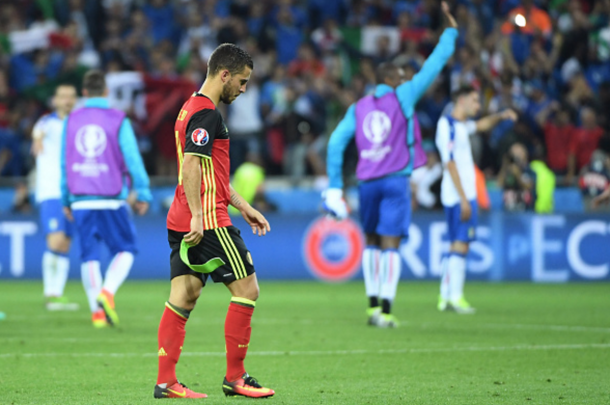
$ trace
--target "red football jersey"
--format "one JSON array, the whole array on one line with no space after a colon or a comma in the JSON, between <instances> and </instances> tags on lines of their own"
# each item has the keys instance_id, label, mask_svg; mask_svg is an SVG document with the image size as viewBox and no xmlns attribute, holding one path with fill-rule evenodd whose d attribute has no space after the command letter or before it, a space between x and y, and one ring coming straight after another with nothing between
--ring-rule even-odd
<instances>
[{"instance_id":1,"label":"red football jersey","mask_svg":"<svg viewBox=\"0 0 610 405\"><path fill-rule=\"evenodd\" d=\"M204 230L213 229L232 225L228 212L228 207L230 200L230 168L228 131L222 117L211 100L202 94L196 93L182 106L175 125L175 136L178 162L179 182L176 188L174 200L170 208L167 219L167 228L179 232L189 232L192 216L187 201L182 182L183 177L182 166L185 155L189 154L201 157L202 177L201 194Z\"/></svg>"}]
</instances>

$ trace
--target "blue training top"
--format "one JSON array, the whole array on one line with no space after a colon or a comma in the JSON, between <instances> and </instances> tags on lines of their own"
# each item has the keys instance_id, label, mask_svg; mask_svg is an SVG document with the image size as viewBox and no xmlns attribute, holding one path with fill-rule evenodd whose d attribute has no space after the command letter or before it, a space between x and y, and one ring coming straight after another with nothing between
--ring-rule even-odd
<instances>
[{"instance_id":1,"label":"blue training top","mask_svg":"<svg viewBox=\"0 0 610 405\"><path fill-rule=\"evenodd\" d=\"M395 89L385 84L376 85L374 97L381 97L390 92L395 91L405 117L411 117L414 113L415 105L434 81L454 52L455 48L455 41L458 35L458 30L454 28L446 28L433 52L426 61L419 72L409 81L402 84ZM345 116L332 133L327 147L327 172L331 188L343 188L342 169L345 149L355 135L356 129L355 103L348 108ZM407 167L393 175L409 175Z\"/></svg>"}]
</instances>

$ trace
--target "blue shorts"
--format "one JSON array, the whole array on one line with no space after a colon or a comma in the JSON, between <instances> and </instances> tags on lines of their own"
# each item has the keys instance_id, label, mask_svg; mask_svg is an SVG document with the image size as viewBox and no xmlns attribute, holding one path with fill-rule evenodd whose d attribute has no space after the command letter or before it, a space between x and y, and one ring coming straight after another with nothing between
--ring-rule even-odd
<instances>
[{"instance_id":1,"label":"blue shorts","mask_svg":"<svg viewBox=\"0 0 610 405\"><path fill-rule=\"evenodd\" d=\"M66 236L71 238L73 234L73 225L65 216L63 212L63 207L60 199L51 199L42 201L39 205L40 222L45 236L52 233L63 232Z\"/></svg>"},{"instance_id":2,"label":"blue shorts","mask_svg":"<svg viewBox=\"0 0 610 405\"><path fill-rule=\"evenodd\" d=\"M405 176L392 176L370 181L362 182L359 186L360 213L363 229L366 234L375 234L385 236L393 236L397 237L408 236L408 230L410 223L411 216L410 187L409 178Z\"/></svg>"},{"instance_id":3,"label":"blue shorts","mask_svg":"<svg viewBox=\"0 0 610 405\"><path fill-rule=\"evenodd\" d=\"M136 234L134 226L127 208L124 206L117 209L101 209L93 210L81 209L73 210L74 221L80 241L81 251L81 260L84 262L94 260L100 261L100 242L104 242L113 256L120 252L126 251L134 254L137 253L136 242Z\"/></svg>"},{"instance_id":4,"label":"blue shorts","mask_svg":"<svg viewBox=\"0 0 610 405\"><path fill-rule=\"evenodd\" d=\"M465 222L461 221L460 217L461 211L459 203L452 206L446 206L444 207L447 220L449 241L452 243L458 241L466 243L470 243L476 239L476 227L478 223L478 207L476 201L470 201L472 215L469 220Z\"/></svg>"}]
</instances>

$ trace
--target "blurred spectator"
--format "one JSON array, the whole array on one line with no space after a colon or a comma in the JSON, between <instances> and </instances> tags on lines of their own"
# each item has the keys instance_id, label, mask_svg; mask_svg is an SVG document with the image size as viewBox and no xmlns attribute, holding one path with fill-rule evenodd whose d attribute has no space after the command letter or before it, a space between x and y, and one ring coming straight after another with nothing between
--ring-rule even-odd
<instances>
[{"instance_id":1,"label":"blurred spectator","mask_svg":"<svg viewBox=\"0 0 610 405\"><path fill-rule=\"evenodd\" d=\"M537 115L551 104L551 100L548 96L541 80L536 79L529 83L530 91L530 96L524 113L526 121L531 127L535 133L539 134L543 131L536 119Z\"/></svg>"},{"instance_id":2,"label":"blurred spectator","mask_svg":"<svg viewBox=\"0 0 610 405\"><path fill-rule=\"evenodd\" d=\"M265 173L261 156L257 153L253 152L249 152L245 161L237 169L234 174L232 182L233 187L244 199L259 211L266 212L275 210L275 206L266 200L264 187ZM230 215L235 215L240 212L230 205L229 209Z\"/></svg>"},{"instance_id":3,"label":"blurred spectator","mask_svg":"<svg viewBox=\"0 0 610 405\"><path fill-rule=\"evenodd\" d=\"M297 55L297 51L303 39L303 33L297 24L299 16L295 14L295 10L288 6L285 5L278 8L276 16L275 39L278 63L287 64L294 60Z\"/></svg>"},{"instance_id":4,"label":"blurred spectator","mask_svg":"<svg viewBox=\"0 0 610 405\"><path fill-rule=\"evenodd\" d=\"M475 164L475 174L476 184L477 198L478 208L485 211L489 211L491 208L491 203L487 187L485 176L483 172Z\"/></svg>"},{"instance_id":5,"label":"blurred spectator","mask_svg":"<svg viewBox=\"0 0 610 405\"><path fill-rule=\"evenodd\" d=\"M581 111L580 117L581 123L574 131L571 139L568 160L568 180L571 184L575 177L582 168L589 164L592 154L598 147L600 139L604 136L604 130L597 124L597 115L594 109L589 107L585 107Z\"/></svg>"},{"instance_id":6,"label":"blurred spectator","mask_svg":"<svg viewBox=\"0 0 610 405\"><path fill-rule=\"evenodd\" d=\"M534 0L522 0L521 5L511 10L510 11L507 19L502 26L502 32L505 34L510 34L518 30L528 35L532 35L540 33L547 36L551 34L552 26L551 20L547 12L539 8L534 4ZM515 18L518 14L524 17L524 27L519 27Z\"/></svg>"},{"instance_id":7,"label":"blurred spectator","mask_svg":"<svg viewBox=\"0 0 610 405\"><path fill-rule=\"evenodd\" d=\"M503 197L504 209L508 211L518 211L533 210L535 203L536 180L535 173L530 169L527 150L523 144L519 143L515 143L511 147L506 155L502 158L502 166L498 175L497 182L499 187L503 189Z\"/></svg>"},{"instance_id":8,"label":"blurred spectator","mask_svg":"<svg viewBox=\"0 0 610 405\"><path fill-rule=\"evenodd\" d=\"M558 102L554 101L538 112L536 116L536 120L539 126L543 129L545 142L547 150L547 160L549 168L557 174L564 175L568 173L568 159L570 151L570 145L574 136L575 127L572 125L572 121L570 109L566 106L561 106Z\"/></svg>"},{"instance_id":9,"label":"blurred spectator","mask_svg":"<svg viewBox=\"0 0 610 405\"><path fill-rule=\"evenodd\" d=\"M317 59L314 48L309 44L305 43L299 47L297 58L290 62L288 69L289 76L300 76L306 74L308 75L321 76L325 73L324 65Z\"/></svg>"},{"instance_id":10,"label":"blurred spectator","mask_svg":"<svg viewBox=\"0 0 610 405\"><path fill-rule=\"evenodd\" d=\"M417 73L440 33L439 2L431 0L271 0L267 1L225 0L196 1L188 0L58 0L52 1L0 2L0 138L3 175L20 176L28 172L32 163L25 155L29 141L28 126L46 110L49 97L58 83L80 84L83 75L90 67L101 67L107 73L113 102L131 117L153 174L176 173L173 124L183 99L194 91L205 77L207 58L220 41L236 42L250 52L256 65L242 105L233 105L227 117L233 140L234 165L244 160L247 151L259 151L267 175L283 174L299 179L308 174L323 178L325 145L329 126L338 121L351 102L373 90L375 64L389 59L403 67L408 79ZM424 137L431 135L451 89L468 82L482 91L483 115L510 108L521 113L521 122L504 121L477 144L477 160L486 177L493 180L510 145L523 142L528 150L546 149L548 165L555 173L569 173L567 153L573 157L572 180L589 161L590 155L598 145L601 127L610 131L610 118L600 113L597 125L586 124L589 106L604 112L610 110L610 4L606 1L461 0L452 2L461 25L455 59L421 101L418 110ZM524 27L515 26L515 15L524 15Z\"/></svg>"},{"instance_id":11,"label":"blurred spectator","mask_svg":"<svg viewBox=\"0 0 610 405\"><path fill-rule=\"evenodd\" d=\"M585 205L587 208L591 208L591 200L600 195L610 186L610 159L602 150L596 150L592 155L589 164L581 170L578 184L585 198Z\"/></svg>"},{"instance_id":12,"label":"blurred spectator","mask_svg":"<svg viewBox=\"0 0 610 405\"><path fill-rule=\"evenodd\" d=\"M343 40L343 35L337 25L336 21L332 19L327 19L322 27L318 28L311 33L311 38L317 49L323 52L331 52L337 50Z\"/></svg>"},{"instance_id":13,"label":"blurred spectator","mask_svg":"<svg viewBox=\"0 0 610 405\"><path fill-rule=\"evenodd\" d=\"M530 168L533 173L535 173L535 198L534 211L539 214L548 214L553 212L554 206L554 195L556 183L556 179L555 175L546 164L543 159L543 154L539 147L534 158L530 164Z\"/></svg>"},{"instance_id":14,"label":"blurred spectator","mask_svg":"<svg viewBox=\"0 0 610 405\"><path fill-rule=\"evenodd\" d=\"M247 86L247 91L235 100L228 108L228 116L227 125L230 130L230 149L231 173L235 172L236 168L246 161L246 157L248 153L256 154L258 157L261 152L261 144L263 125L260 109L260 88L255 78L252 77Z\"/></svg>"},{"instance_id":15,"label":"blurred spectator","mask_svg":"<svg viewBox=\"0 0 610 405\"><path fill-rule=\"evenodd\" d=\"M177 31L175 25L174 11L172 5L166 0L152 0L143 5L142 10L149 22L151 31L153 44L156 45L165 40L175 42Z\"/></svg>"}]
</instances>

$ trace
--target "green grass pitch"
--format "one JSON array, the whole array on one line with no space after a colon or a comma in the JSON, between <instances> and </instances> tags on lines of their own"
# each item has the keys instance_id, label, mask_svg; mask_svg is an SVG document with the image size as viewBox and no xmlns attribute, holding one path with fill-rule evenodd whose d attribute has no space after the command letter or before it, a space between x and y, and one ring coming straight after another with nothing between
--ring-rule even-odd
<instances>
[{"instance_id":1,"label":"green grass pitch","mask_svg":"<svg viewBox=\"0 0 610 405\"><path fill-rule=\"evenodd\" d=\"M437 283L401 283L394 311L403 324L396 330L381 330L366 326L364 311L365 300L362 282L333 285L311 282L262 282L259 302L254 317L252 339L246 365L249 372L277 394L265 404L462 404L466 405L511 404L610 404L610 283L555 285L470 283L466 286L468 298L479 310L473 317L436 312ZM93 330L81 285L71 281L66 293L81 304L81 310L74 313L50 313L43 310L40 282L0 282L0 309L7 313L7 319L0 323L0 404L158 404L152 397L156 375L157 327L169 289L169 282L126 282L115 299L122 324L118 329ZM204 292L187 325L187 336L177 375L187 385L210 396L201 403L226 404L249 400L223 397L221 384L225 370L223 324L229 297L225 287L211 284Z\"/></svg>"}]
</instances>

